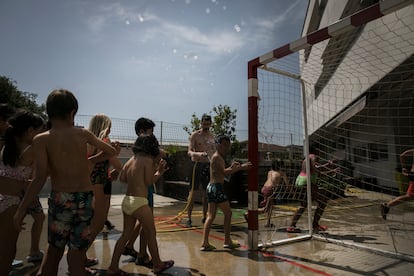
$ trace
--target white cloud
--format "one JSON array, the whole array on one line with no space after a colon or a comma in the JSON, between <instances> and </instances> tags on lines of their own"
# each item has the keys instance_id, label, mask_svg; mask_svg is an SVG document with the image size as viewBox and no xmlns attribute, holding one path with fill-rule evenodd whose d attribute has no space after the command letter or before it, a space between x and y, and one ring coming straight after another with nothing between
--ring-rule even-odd
<instances>
[{"instance_id":1,"label":"white cloud","mask_svg":"<svg viewBox=\"0 0 414 276\"><path fill-rule=\"evenodd\" d=\"M89 15L86 22L90 30L96 34L100 32L104 33L109 25L114 22L128 22L127 25L131 28L136 28L132 35L134 39L144 43L148 42L153 39L161 37L165 40L172 42L176 49L193 47L192 51L221 55L231 53L245 46L247 40L238 32L234 29L225 30L221 29L204 32L193 26L180 24L168 19L159 17L155 14L144 11L139 13L132 9L128 9L124 7L119 3L114 3L97 9L94 15Z\"/></svg>"}]
</instances>

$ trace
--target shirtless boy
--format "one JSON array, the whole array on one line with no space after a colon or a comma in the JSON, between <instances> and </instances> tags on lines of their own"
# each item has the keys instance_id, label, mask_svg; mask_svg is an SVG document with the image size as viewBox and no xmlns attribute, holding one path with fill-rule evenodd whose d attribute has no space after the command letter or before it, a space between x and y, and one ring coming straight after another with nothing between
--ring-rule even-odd
<instances>
[{"instance_id":1,"label":"shirtless boy","mask_svg":"<svg viewBox=\"0 0 414 276\"><path fill-rule=\"evenodd\" d=\"M209 243L209 233L217 212L217 207L221 209L224 214L224 232L225 236L224 241L224 248L234 249L240 246L239 244L231 240L230 234L231 228L231 219L232 213L229 201L227 197L224 193L224 187L223 189L225 175L226 176L241 170L247 170L253 165L249 162L242 164L237 162L233 162L230 167L225 168L225 160L224 158L230 149L230 138L226 136L220 136L216 139L217 149L211 158L210 169L210 182L207 187L208 210L207 214L207 218L204 225L203 240L200 250L203 251L211 251L215 250L215 247Z\"/></svg>"},{"instance_id":2,"label":"shirtless boy","mask_svg":"<svg viewBox=\"0 0 414 276\"><path fill-rule=\"evenodd\" d=\"M272 227L271 221L271 216L273 209L273 200L276 193L276 190L283 180L283 185L288 185L288 179L285 173L282 169L283 163L282 161L274 160L272 164L271 170L268 171L267 178L260 192L264 195L264 200L260 204L261 208L258 209L259 213L264 213L268 222L263 226L268 227ZM247 221L247 211L244 215Z\"/></svg>"},{"instance_id":3,"label":"shirtless boy","mask_svg":"<svg viewBox=\"0 0 414 276\"><path fill-rule=\"evenodd\" d=\"M59 89L51 92L47 98L46 109L51 125L50 130L37 135L34 139L32 145L35 158L35 175L14 217L15 227L19 230L24 229L22 221L26 213L26 209L45 184L48 174L50 177L52 190L49 197L48 248L42 267L42 275L57 275L59 263L64 253L66 244L69 248L67 256L69 275L86 275L84 263L86 256L86 251L90 242L89 233L90 222L93 215L92 200L93 195L90 174L91 163L87 158L87 143L102 151L107 158L114 155L118 152L112 147L99 139L88 130L74 127L74 117L78 109L78 103L74 95L69 90ZM98 155L89 158L95 159Z\"/></svg>"}]
</instances>

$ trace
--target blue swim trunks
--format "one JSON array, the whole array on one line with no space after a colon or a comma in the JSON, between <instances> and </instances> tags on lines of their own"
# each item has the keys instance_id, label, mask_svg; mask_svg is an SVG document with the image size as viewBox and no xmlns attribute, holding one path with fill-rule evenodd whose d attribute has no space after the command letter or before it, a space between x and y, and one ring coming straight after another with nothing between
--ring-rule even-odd
<instances>
[{"instance_id":1,"label":"blue swim trunks","mask_svg":"<svg viewBox=\"0 0 414 276\"><path fill-rule=\"evenodd\" d=\"M154 194L155 190L154 188L154 184L152 184L148 186L148 194L147 198L148 202L148 204L152 209L154 206Z\"/></svg>"},{"instance_id":2,"label":"blue swim trunks","mask_svg":"<svg viewBox=\"0 0 414 276\"><path fill-rule=\"evenodd\" d=\"M48 200L49 207L48 212L48 241L50 245L63 250L67 244L70 249L77 249L81 250L89 248L90 243L90 231L89 227L93 216L93 210L92 205L93 195L92 191L86 192L76 192L72 193L64 192L56 192L52 191Z\"/></svg>"},{"instance_id":3,"label":"blue swim trunks","mask_svg":"<svg viewBox=\"0 0 414 276\"><path fill-rule=\"evenodd\" d=\"M223 185L222 183L209 183L206 190L207 194L207 198L209 203L221 203L227 201L228 201L228 199L224 192Z\"/></svg>"}]
</instances>

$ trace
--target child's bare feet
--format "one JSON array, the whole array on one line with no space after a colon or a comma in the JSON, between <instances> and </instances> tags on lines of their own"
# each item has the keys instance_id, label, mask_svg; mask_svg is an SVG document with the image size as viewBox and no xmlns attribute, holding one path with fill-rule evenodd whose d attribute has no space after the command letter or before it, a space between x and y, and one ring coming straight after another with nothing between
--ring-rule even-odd
<instances>
[{"instance_id":1,"label":"child's bare feet","mask_svg":"<svg viewBox=\"0 0 414 276\"><path fill-rule=\"evenodd\" d=\"M174 261L172 260L168 260L170 261L165 261L163 262L159 265L158 266L154 266L153 271L156 274L158 274L173 266L174 265Z\"/></svg>"}]
</instances>

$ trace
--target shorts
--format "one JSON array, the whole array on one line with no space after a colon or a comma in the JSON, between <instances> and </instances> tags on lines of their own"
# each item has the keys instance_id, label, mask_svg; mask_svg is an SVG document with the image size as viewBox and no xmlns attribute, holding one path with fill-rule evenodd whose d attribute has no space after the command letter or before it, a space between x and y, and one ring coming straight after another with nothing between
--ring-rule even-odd
<instances>
[{"instance_id":1,"label":"shorts","mask_svg":"<svg viewBox=\"0 0 414 276\"><path fill-rule=\"evenodd\" d=\"M195 164L195 171L193 168L192 173L193 173L194 170L194 179L192 174L190 180L195 182L194 183L194 190L198 190L200 187L200 183L203 190L207 189L206 188L209 183L210 175L210 163L197 163L193 162L193 167ZM190 189L192 186L191 184Z\"/></svg>"},{"instance_id":2,"label":"shorts","mask_svg":"<svg viewBox=\"0 0 414 276\"><path fill-rule=\"evenodd\" d=\"M96 163L91 174L91 181L93 185L98 184L104 185L104 194L111 194L112 187L112 183L109 178L108 174L109 168L109 161L107 160L103 162Z\"/></svg>"},{"instance_id":3,"label":"shorts","mask_svg":"<svg viewBox=\"0 0 414 276\"><path fill-rule=\"evenodd\" d=\"M152 184L148 186L148 194L147 196L148 204L152 209L154 206L154 190L155 192L154 185Z\"/></svg>"},{"instance_id":4,"label":"shorts","mask_svg":"<svg viewBox=\"0 0 414 276\"><path fill-rule=\"evenodd\" d=\"M57 192L51 191L48 201L49 206L48 215L48 241L50 245L63 250L67 244L70 249L86 250L90 244L90 231L89 227L94 213L92 208L93 192L75 192L71 193L65 192Z\"/></svg>"},{"instance_id":5,"label":"shorts","mask_svg":"<svg viewBox=\"0 0 414 276\"><path fill-rule=\"evenodd\" d=\"M126 195L123 200L122 203L122 210L125 214L130 216L138 209L143 206L148 205L148 201L147 198L135 196L132 196Z\"/></svg>"},{"instance_id":6,"label":"shorts","mask_svg":"<svg viewBox=\"0 0 414 276\"><path fill-rule=\"evenodd\" d=\"M275 190L271 187L267 187L263 186L261 190L262 193L264 197L264 200L260 202L260 207L262 207L266 206L268 201L271 200L271 196L273 195L274 191Z\"/></svg>"},{"instance_id":7,"label":"shorts","mask_svg":"<svg viewBox=\"0 0 414 276\"><path fill-rule=\"evenodd\" d=\"M414 196L414 181L410 181L409 184L409 186L407 190L406 195L410 196Z\"/></svg>"},{"instance_id":8,"label":"shorts","mask_svg":"<svg viewBox=\"0 0 414 276\"><path fill-rule=\"evenodd\" d=\"M224 192L223 185L224 184L218 183L209 183L206 190L207 192L207 198L209 203L221 203L227 201L228 201L228 199Z\"/></svg>"},{"instance_id":9,"label":"shorts","mask_svg":"<svg viewBox=\"0 0 414 276\"><path fill-rule=\"evenodd\" d=\"M26 214L33 215L38 214L42 214L43 212L43 208L39 200L39 198L37 195L33 202L26 210Z\"/></svg>"},{"instance_id":10,"label":"shorts","mask_svg":"<svg viewBox=\"0 0 414 276\"><path fill-rule=\"evenodd\" d=\"M306 186L307 182L307 177L306 173L300 173L297 177L295 182L295 186L297 187L301 187ZM312 184L316 184L317 182L317 175L315 174L311 174L310 179L311 177L311 182Z\"/></svg>"}]
</instances>

